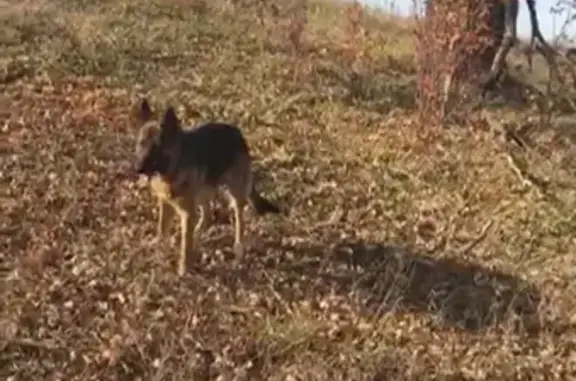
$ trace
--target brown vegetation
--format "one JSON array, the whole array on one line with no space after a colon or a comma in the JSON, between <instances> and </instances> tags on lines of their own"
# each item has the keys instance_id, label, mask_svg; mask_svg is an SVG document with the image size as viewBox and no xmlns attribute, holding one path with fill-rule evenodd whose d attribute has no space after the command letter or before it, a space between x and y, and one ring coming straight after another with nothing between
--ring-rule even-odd
<instances>
[{"instance_id":1,"label":"brown vegetation","mask_svg":"<svg viewBox=\"0 0 576 381\"><path fill-rule=\"evenodd\" d=\"M570 117L540 118L542 108L501 106L470 115L459 126L429 127L435 137L422 141L414 104L416 70L411 25L393 17L311 0L303 13L300 2L209 1L127 0L47 0L31 2L0 1L0 108L3 139L0 241L0 379L26 380L567 380L576 375L576 291L574 287L576 215L574 130ZM233 267L230 223L217 223L202 238L204 269L184 279L175 275L176 244L152 243L156 224L154 202L145 183L124 178L124 166L132 157L136 133L128 124L129 105L145 94L157 105L173 103L187 123L216 119L239 124L253 149L256 168L265 168L273 179L260 178L261 189L290 209L289 217L252 218L243 266ZM542 61L534 61L535 86L543 82Z\"/></svg>"}]
</instances>

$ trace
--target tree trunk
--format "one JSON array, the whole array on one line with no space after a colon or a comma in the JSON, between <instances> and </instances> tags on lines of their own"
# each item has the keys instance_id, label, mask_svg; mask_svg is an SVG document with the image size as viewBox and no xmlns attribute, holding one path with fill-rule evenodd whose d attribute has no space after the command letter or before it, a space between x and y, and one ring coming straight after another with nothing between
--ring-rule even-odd
<instances>
[{"instance_id":1,"label":"tree trunk","mask_svg":"<svg viewBox=\"0 0 576 381\"><path fill-rule=\"evenodd\" d=\"M490 71L494 58L504 38L505 24L506 8L502 0L490 0L485 2L487 9L485 22L487 28L483 37L487 39L486 46L480 58L480 63L483 73L486 74Z\"/></svg>"},{"instance_id":2,"label":"tree trunk","mask_svg":"<svg viewBox=\"0 0 576 381\"><path fill-rule=\"evenodd\" d=\"M455 7L459 5L467 8L467 15L466 20L463 20L461 32L468 32L476 30L481 41L482 47L479 46L479 54L471 58L473 66L482 71L484 74L489 72L497 51L503 39L505 30L505 16L506 8L503 1L508 0L486 0L482 1L470 0L428 0L426 3L426 17L447 17L447 15L439 15L435 14L434 2L449 3ZM478 26L483 24L485 26L478 31ZM480 19L477 15L481 14Z\"/></svg>"}]
</instances>

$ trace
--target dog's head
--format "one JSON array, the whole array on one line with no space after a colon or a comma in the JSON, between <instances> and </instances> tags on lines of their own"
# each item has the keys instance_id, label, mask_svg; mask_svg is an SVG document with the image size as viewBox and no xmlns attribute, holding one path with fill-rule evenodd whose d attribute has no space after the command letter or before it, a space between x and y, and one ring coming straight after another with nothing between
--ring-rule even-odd
<instances>
[{"instance_id":1,"label":"dog's head","mask_svg":"<svg viewBox=\"0 0 576 381\"><path fill-rule=\"evenodd\" d=\"M145 99L134 108L131 117L132 123L139 128L135 152L136 160L134 168L137 174L142 174L150 177L155 174L168 175L179 155L180 135L182 131L180 123L173 108L169 106L164 114L159 119L155 112L151 109L149 103Z\"/></svg>"}]
</instances>

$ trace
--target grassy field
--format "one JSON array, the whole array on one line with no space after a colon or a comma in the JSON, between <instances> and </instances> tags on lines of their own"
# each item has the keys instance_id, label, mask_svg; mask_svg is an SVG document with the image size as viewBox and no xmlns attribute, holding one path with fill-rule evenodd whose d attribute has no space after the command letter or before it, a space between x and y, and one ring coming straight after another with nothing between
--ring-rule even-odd
<instances>
[{"instance_id":1,"label":"grassy field","mask_svg":"<svg viewBox=\"0 0 576 381\"><path fill-rule=\"evenodd\" d=\"M289 20L298 10L268 8L260 17L257 6L244 1L108 0L0 0L0 103L2 134L0 246L0 380L416 380L567 380L576 376L576 156L569 118L555 120L555 129L541 128L530 109L499 108L470 118L470 125L436 129L423 140L415 118L413 46L409 24L385 15L370 15L360 21L367 33L350 40L349 19L337 4L310 3L304 32L291 44ZM146 183L127 180L123 172L132 155L136 132L128 124L128 107L145 95L158 107L171 103L188 124L217 119L239 124L251 145L265 194L291 213L287 216L250 217L249 246L242 266L231 265L232 229L223 210L218 211L218 221L200 241L204 269L182 279L176 275L177 243L173 240L153 244L157 210ZM497 137L487 121L532 131L524 135L526 150Z\"/></svg>"}]
</instances>

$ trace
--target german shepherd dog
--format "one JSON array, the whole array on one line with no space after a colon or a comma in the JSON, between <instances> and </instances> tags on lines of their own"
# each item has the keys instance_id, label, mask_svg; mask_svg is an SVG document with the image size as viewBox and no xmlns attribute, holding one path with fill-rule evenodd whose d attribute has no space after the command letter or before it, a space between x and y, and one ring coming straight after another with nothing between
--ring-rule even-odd
<instances>
[{"instance_id":1,"label":"german shepherd dog","mask_svg":"<svg viewBox=\"0 0 576 381\"><path fill-rule=\"evenodd\" d=\"M195 240L210 224L210 203L218 189L223 187L234 215L234 245L233 249L237 259L242 257L244 249L243 244L245 225L243 217L243 211L246 204L250 203L259 215L281 212L278 208L259 194L254 185L249 148L239 128L225 123L207 123L191 129L183 129L174 109L170 106L160 118L152 109L145 98L132 110L131 120L139 129L136 147L136 174L148 176L152 191L158 199L159 215L157 230L157 241L166 234L170 220L176 211L180 218L181 228L181 245L178 266L178 274L183 275L195 259L194 248Z\"/></svg>"}]
</instances>

